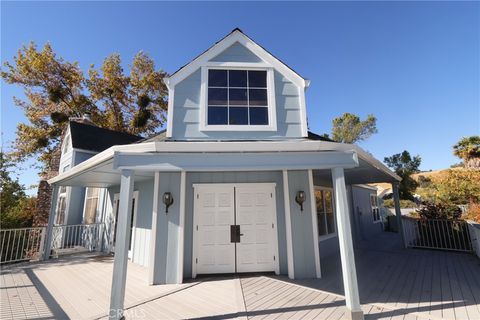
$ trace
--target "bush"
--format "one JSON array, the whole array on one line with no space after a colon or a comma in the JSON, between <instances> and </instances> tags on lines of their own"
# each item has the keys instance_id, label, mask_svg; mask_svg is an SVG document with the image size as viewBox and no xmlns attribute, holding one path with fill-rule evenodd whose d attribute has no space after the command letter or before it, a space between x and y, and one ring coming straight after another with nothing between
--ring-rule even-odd
<instances>
[{"instance_id":1,"label":"bush","mask_svg":"<svg viewBox=\"0 0 480 320\"><path fill-rule=\"evenodd\" d=\"M412 208L416 207L416 205L413 201L409 200L400 200L400 207L403 208ZM387 199L383 201L383 206L387 208L394 208L394 199Z\"/></svg>"},{"instance_id":2,"label":"bush","mask_svg":"<svg viewBox=\"0 0 480 320\"><path fill-rule=\"evenodd\" d=\"M475 222L480 223L480 203L476 203L472 202L473 203L470 203L467 213L464 215L464 219L475 221Z\"/></svg>"},{"instance_id":3,"label":"bush","mask_svg":"<svg viewBox=\"0 0 480 320\"><path fill-rule=\"evenodd\" d=\"M460 218L462 213L461 209L457 205L446 203L434 203L425 201L417 211L420 218L427 219L453 219L455 220Z\"/></svg>"}]
</instances>

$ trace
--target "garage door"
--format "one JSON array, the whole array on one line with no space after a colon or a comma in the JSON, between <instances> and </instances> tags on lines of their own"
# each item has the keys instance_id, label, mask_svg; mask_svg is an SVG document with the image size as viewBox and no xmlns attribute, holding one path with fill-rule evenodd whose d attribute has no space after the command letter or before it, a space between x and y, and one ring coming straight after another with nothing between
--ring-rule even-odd
<instances>
[{"instance_id":1,"label":"garage door","mask_svg":"<svg viewBox=\"0 0 480 320\"><path fill-rule=\"evenodd\" d=\"M198 274L277 271L277 248L275 214L275 184L208 184L206 185L195 185L194 228L193 276Z\"/></svg>"}]
</instances>

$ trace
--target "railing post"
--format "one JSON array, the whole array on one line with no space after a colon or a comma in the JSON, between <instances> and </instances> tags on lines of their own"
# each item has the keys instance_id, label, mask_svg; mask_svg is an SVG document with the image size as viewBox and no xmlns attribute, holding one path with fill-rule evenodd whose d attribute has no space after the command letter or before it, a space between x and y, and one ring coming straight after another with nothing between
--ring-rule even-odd
<instances>
[{"instance_id":1,"label":"railing post","mask_svg":"<svg viewBox=\"0 0 480 320\"><path fill-rule=\"evenodd\" d=\"M39 257L38 259L41 260L43 260L43 251L45 247L46 233L46 227L42 227L41 232L40 242L38 251Z\"/></svg>"},{"instance_id":2,"label":"railing post","mask_svg":"<svg viewBox=\"0 0 480 320\"><path fill-rule=\"evenodd\" d=\"M46 231L45 243L44 245L43 260L48 260L50 256L51 247L52 233L56 212L56 208L58 195L58 187L57 185L53 185L51 204L50 209L47 228Z\"/></svg>"}]
</instances>

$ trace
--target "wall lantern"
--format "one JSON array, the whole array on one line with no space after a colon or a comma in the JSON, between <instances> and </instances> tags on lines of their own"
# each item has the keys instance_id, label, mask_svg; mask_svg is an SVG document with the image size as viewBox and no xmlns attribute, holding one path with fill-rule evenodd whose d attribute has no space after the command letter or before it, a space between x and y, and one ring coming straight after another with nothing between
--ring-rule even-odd
<instances>
[{"instance_id":1,"label":"wall lantern","mask_svg":"<svg viewBox=\"0 0 480 320\"><path fill-rule=\"evenodd\" d=\"M165 213L168 214L168 208L173 204L174 200L172 194L169 192L165 192L163 195L163 203L165 204L166 208L166 209Z\"/></svg>"},{"instance_id":2,"label":"wall lantern","mask_svg":"<svg viewBox=\"0 0 480 320\"><path fill-rule=\"evenodd\" d=\"M296 196L295 199L295 200L300 206L301 211L303 211L303 203L305 202L306 198L305 192L303 191L298 191Z\"/></svg>"}]
</instances>

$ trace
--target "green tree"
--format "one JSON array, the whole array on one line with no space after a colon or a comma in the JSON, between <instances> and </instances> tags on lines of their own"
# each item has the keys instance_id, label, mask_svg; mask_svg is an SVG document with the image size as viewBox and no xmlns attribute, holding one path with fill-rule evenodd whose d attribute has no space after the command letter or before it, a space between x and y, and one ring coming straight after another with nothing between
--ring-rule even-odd
<instances>
[{"instance_id":1,"label":"green tree","mask_svg":"<svg viewBox=\"0 0 480 320\"><path fill-rule=\"evenodd\" d=\"M35 212L35 198L26 196L25 187L19 183L18 179L11 178L9 170L12 166L10 160L6 158L2 151L0 154L0 216L1 228L27 227L31 226Z\"/></svg>"},{"instance_id":2,"label":"green tree","mask_svg":"<svg viewBox=\"0 0 480 320\"><path fill-rule=\"evenodd\" d=\"M399 193L400 199L409 200L413 200L413 193L419 184L410 176L413 174L419 172L419 167L421 163L421 159L419 155L412 157L409 152L405 150L401 153L392 155L391 157L385 157L384 161L396 174L402 178L399 187Z\"/></svg>"},{"instance_id":3,"label":"green tree","mask_svg":"<svg viewBox=\"0 0 480 320\"><path fill-rule=\"evenodd\" d=\"M349 113L345 113L340 117L335 118L332 122L333 125L332 130L332 139L335 141L345 143L353 143L365 140L373 134L378 132L376 127L376 123L377 119L373 115L369 114L366 120L362 121L359 116Z\"/></svg>"},{"instance_id":4,"label":"green tree","mask_svg":"<svg viewBox=\"0 0 480 320\"><path fill-rule=\"evenodd\" d=\"M480 136L471 136L469 137L463 137L458 143L453 146L453 151L454 155L462 159L464 163L466 168L480 168Z\"/></svg>"},{"instance_id":5,"label":"green tree","mask_svg":"<svg viewBox=\"0 0 480 320\"><path fill-rule=\"evenodd\" d=\"M145 54L141 52L135 56L127 76L121 65L120 57L115 54L107 57L98 71L92 65L88 73L89 77L85 77L77 62L68 62L55 54L50 44L46 44L40 51L33 42L27 46L23 46L11 62L5 62L1 74L6 83L19 86L23 89L26 100L14 98L14 103L23 110L28 122L18 124L12 155L14 160L19 161L36 156L43 165L43 169L48 170L51 159L58 147L67 120L71 117L80 117L89 112L93 122L101 127L137 134L151 134L164 122L167 103L167 90L162 80L167 74L160 70L156 70L153 61Z\"/></svg>"}]
</instances>

